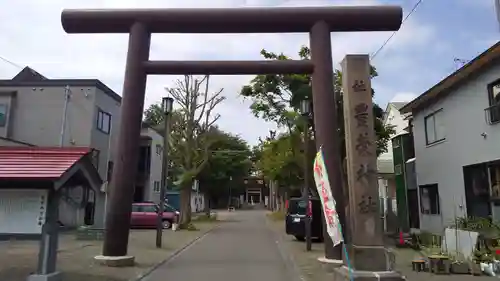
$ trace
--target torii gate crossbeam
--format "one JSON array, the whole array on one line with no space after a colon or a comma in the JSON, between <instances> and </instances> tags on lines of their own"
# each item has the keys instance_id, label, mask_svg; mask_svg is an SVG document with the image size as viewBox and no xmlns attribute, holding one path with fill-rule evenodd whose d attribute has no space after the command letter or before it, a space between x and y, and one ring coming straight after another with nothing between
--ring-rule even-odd
<instances>
[{"instance_id":1,"label":"torii gate crossbeam","mask_svg":"<svg viewBox=\"0 0 500 281\"><path fill-rule=\"evenodd\" d=\"M313 102L316 144L322 147L333 194L337 202L337 208L342 225L345 227L345 214L341 175L341 163L338 154L340 143L337 131L338 127L335 97L333 93L333 71L331 51L331 32L373 31L394 31L399 29L402 21L402 8L395 6L382 6L336 7L241 8L233 9L165 9L113 10L63 10L62 15L62 26L67 33L129 33L129 41L122 98L119 136L109 199L103 255L115 257L126 256L127 252L131 210L138 157L139 140L144 103L147 74L260 74L283 73L312 73ZM253 62L243 61L223 62L149 61L151 33L292 33L294 32L308 32L310 36L311 61L265 61ZM342 255L341 247L333 248L331 244L325 242L325 254L327 258L341 259Z\"/></svg>"}]
</instances>

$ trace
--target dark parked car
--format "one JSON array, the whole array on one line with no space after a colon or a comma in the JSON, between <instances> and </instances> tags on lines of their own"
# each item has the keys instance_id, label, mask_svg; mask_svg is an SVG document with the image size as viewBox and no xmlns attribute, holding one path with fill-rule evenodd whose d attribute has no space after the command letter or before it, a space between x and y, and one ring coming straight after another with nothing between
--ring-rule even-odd
<instances>
[{"instance_id":1,"label":"dark parked car","mask_svg":"<svg viewBox=\"0 0 500 281\"><path fill-rule=\"evenodd\" d=\"M323 240L323 232L322 219L321 201L317 198L309 198L309 202L300 198L292 198L286 202L286 218L285 222L286 226L286 233L293 236L300 241L304 241L306 236L305 229L306 215L311 216L311 238L321 241Z\"/></svg>"},{"instance_id":2,"label":"dark parked car","mask_svg":"<svg viewBox=\"0 0 500 281\"><path fill-rule=\"evenodd\" d=\"M152 228L156 227L158 211L159 209L157 204L150 202L146 202L142 203L133 203L132 207L131 222L131 227L138 228ZM165 203L165 208L163 214L162 224L164 229L167 229L171 227L173 222L177 219L179 212L172 207Z\"/></svg>"}]
</instances>

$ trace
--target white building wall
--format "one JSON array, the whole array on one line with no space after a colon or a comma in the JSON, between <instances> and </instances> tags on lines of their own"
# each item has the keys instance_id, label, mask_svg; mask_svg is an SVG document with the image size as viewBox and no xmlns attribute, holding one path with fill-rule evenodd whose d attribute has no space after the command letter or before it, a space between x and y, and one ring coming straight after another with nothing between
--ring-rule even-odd
<instances>
[{"instance_id":1,"label":"white building wall","mask_svg":"<svg viewBox=\"0 0 500 281\"><path fill-rule=\"evenodd\" d=\"M435 232L441 232L444 226L452 222L455 214L459 216L465 216L466 214L463 166L500 159L500 124L490 125L486 122L484 109L489 106L488 99L487 85L500 77L500 62L496 64L458 87L450 94L420 112L414 113L413 131L416 159L417 182L419 186L427 184L438 184L440 199L441 215L426 215L420 214L420 223L423 230ZM446 138L443 142L426 146L424 118L438 109L443 109L442 119ZM480 136L484 133L487 137Z\"/></svg>"},{"instance_id":2,"label":"white building wall","mask_svg":"<svg viewBox=\"0 0 500 281\"><path fill-rule=\"evenodd\" d=\"M404 119L404 116L397 109L392 106L391 105L388 114L387 112L388 115L386 120L385 125L389 125L394 126L395 133L392 135L395 136L403 132L406 127L408 127L408 121ZM387 145L387 152L381 154L378 158L381 159L393 159L392 144L390 140Z\"/></svg>"},{"instance_id":3,"label":"white building wall","mask_svg":"<svg viewBox=\"0 0 500 281\"><path fill-rule=\"evenodd\" d=\"M150 201L159 202L160 196L159 190L154 189L155 181L161 184L162 170L163 146L164 141L162 136L154 130L150 128L142 128L141 135L151 137L151 154L150 173L149 178L145 186L144 193L144 197L146 201ZM159 149L156 149L158 145Z\"/></svg>"}]
</instances>

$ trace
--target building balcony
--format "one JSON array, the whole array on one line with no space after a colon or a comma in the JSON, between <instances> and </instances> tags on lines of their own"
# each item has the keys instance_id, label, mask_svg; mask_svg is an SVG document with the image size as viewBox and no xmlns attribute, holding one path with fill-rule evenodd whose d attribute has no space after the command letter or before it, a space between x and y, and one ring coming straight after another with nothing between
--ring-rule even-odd
<instances>
[{"instance_id":1,"label":"building balcony","mask_svg":"<svg viewBox=\"0 0 500 281\"><path fill-rule=\"evenodd\" d=\"M485 116L487 123L491 125L495 124L500 123L500 103L498 103L496 104L491 106L485 109Z\"/></svg>"}]
</instances>

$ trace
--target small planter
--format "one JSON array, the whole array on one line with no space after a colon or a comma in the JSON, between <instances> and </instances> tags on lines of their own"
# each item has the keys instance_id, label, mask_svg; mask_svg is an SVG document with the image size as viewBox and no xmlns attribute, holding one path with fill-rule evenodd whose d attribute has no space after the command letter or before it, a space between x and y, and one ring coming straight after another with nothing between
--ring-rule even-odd
<instances>
[{"instance_id":1,"label":"small planter","mask_svg":"<svg viewBox=\"0 0 500 281\"><path fill-rule=\"evenodd\" d=\"M482 273L481 268L479 264L474 262L471 262L469 266L470 268L470 274L475 275L473 276L478 276L482 275Z\"/></svg>"},{"instance_id":2,"label":"small planter","mask_svg":"<svg viewBox=\"0 0 500 281\"><path fill-rule=\"evenodd\" d=\"M451 265L451 272L455 274L469 274L470 268L469 264L462 262L453 262Z\"/></svg>"},{"instance_id":3,"label":"small planter","mask_svg":"<svg viewBox=\"0 0 500 281\"><path fill-rule=\"evenodd\" d=\"M428 257L429 261L429 267L431 272L435 274L446 274L444 275L450 274L450 266L451 262L448 256L438 255L432 255Z\"/></svg>"}]
</instances>

